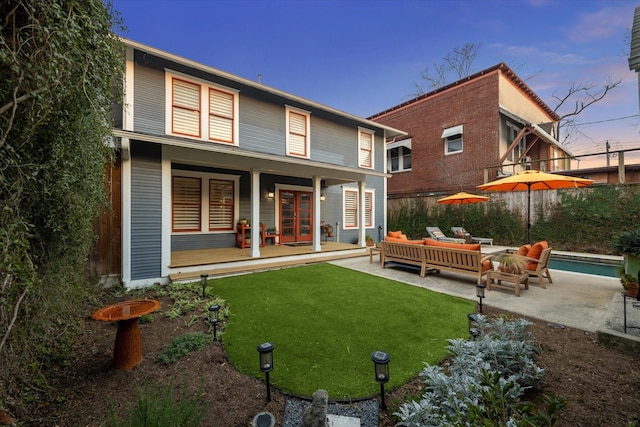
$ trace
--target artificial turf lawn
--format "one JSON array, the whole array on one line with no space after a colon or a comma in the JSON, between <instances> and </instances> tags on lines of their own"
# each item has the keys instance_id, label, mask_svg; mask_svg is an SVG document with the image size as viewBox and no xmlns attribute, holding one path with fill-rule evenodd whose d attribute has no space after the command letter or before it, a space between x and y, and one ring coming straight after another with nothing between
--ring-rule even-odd
<instances>
[{"instance_id":1,"label":"artificial turf lawn","mask_svg":"<svg viewBox=\"0 0 640 427\"><path fill-rule=\"evenodd\" d=\"M374 377L374 366L370 356L373 351L380 350L390 354L390 380L385 388L394 388L417 376L426 363L438 364L446 354L447 339L468 337L467 314L475 310L474 302L329 264L316 264L218 279L213 282L213 292L227 301L231 312L224 333L224 346L230 360L238 370L261 379L266 376L259 370L258 345L265 342L274 343L273 360L274 369L270 374L271 385L286 393L301 396L309 396L317 389L327 389L330 399L353 399L372 396L380 391Z\"/></svg>"}]
</instances>

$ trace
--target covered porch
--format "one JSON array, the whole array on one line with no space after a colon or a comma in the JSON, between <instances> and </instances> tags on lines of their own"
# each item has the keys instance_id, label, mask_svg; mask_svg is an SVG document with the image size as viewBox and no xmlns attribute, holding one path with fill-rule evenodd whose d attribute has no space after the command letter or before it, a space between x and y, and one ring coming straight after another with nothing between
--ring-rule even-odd
<instances>
[{"instance_id":1,"label":"covered porch","mask_svg":"<svg viewBox=\"0 0 640 427\"><path fill-rule=\"evenodd\" d=\"M316 251L311 243L294 245L266 245L260 248L260 257L252 256L250 248L241 249L237 247L172 251L169 277L171 281L186 281L199 280L201 274L216 276L241 273L262 270L355 257L364 256L370 254L368 248L353 244L329 241L320 244L320 251Z\"/></svg>"}]
</instances>

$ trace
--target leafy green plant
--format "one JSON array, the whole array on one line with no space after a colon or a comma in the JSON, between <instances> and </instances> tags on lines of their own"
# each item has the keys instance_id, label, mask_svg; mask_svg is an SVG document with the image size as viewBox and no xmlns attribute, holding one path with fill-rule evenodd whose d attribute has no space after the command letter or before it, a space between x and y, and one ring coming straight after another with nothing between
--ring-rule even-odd
<instances>
[{"instance_id":1,"label":"leafy green plant","mask_svg":"<svg viewBox=\"0 0 640 427\"><path fill-rule=\"evenodd\" d=\"M174 363L181 357L193 351L199 351L203 349L205 345L212 341L212 337L201 332L196 332L194 333L184 334L175 338L170 344L159 353L156 360L163 363L168 364Z\"/></svg>"},{"instance_id":2,"label":"leafy green plant","mask_svg":"<svg viewBox=\"0 0 640 427\"><path fill-rule=\"evenodd\" d=\"M204 409L199 401L184 394L176 398L173 385L161 386L153 390L145 380L143 387L139 388L136 404L127 413L124 420L119 420L116 408L111 404L111 418L107 424L116 427L162 427L167 426L196 427L200 426L204 416ZM198 396L203 392L199 389Z\"/></svg>"},{"instance_id":3,"label":"leafy green plant","mask_svg":"<svg viewBox=\"0 0 640 427\"><path fill-rule=\"evenodd\" d=\"M540 351L532 342L532 338L527 331L528 321L521 319L507 321L503 318L489 319L482 315L477 315L475 324L480 336L473 340L449 340L450 365L446 373L440 366L427 364L421 374L425 383L425 391L420 400L405 402L394 415L401 419L400 425L416 427L451 425L506 426L527 425L525 418L530 416L555 422L558 412L562 408L561 400L549 398L546 414L539 412L534 407L519 402L524 390L536 384L544 373L534 362L534 355Z\"/></svg>"},{"instance_id":4,"label":"leafy green plant","mask_svg":"<svg viewBox=\"0 0 640 427\"><path fill-rule=\"evenodd\" d=\"M612 237L610 244L611 250L619 254L626 254L638 257L640 257L640 229L635 229L633 230L623 231L616 234Z\"/></svg>"}]
</instances>

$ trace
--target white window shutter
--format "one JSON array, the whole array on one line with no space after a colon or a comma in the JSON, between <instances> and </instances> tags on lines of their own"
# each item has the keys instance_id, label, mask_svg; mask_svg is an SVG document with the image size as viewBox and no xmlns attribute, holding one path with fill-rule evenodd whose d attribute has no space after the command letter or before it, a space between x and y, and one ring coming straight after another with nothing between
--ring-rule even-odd
<instances>
[{"instance_id":1,"label":"white window shutter","mask_svg":"<svg viewBox=\"0 0 640 427\"><path fill-rule=\"evenodd\" d=\"M173 79L173 85L172 128L173 132L193 136L200 136L200 86L195 84L176 79Z\"/></svg>"}]
</instances>

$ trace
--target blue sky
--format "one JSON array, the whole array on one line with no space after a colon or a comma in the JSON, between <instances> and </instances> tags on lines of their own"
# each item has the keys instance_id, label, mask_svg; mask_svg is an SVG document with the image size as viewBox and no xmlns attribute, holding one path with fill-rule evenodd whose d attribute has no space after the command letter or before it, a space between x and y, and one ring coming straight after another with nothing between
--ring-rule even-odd
<instances>
[{"instance_id":1,"label":"blue sky","mask_svg":"<svg viewBox=\"0 0 640 427\"><path fill-rule=\"evenodd\" d=\"M568 147L575 154L602 152L608 139L613 150L640 147L640 126L637 75L628 69L629 40L634 10L640 3L631 0L234 0L113 0L113 8L120 13L127 28L122 36L251 80L260 80L264 84L365 118L409 99L416 93L415 83L422 83L420 72L438 63L455 48L470 43L481 44L472 71L479 71L504 61L551 107L555 107L554 95L563 95L572 84L605 84L609 78L623 83L601 101L580 115L578 127L583 134Z\"/></svg>"}]
</instances>

